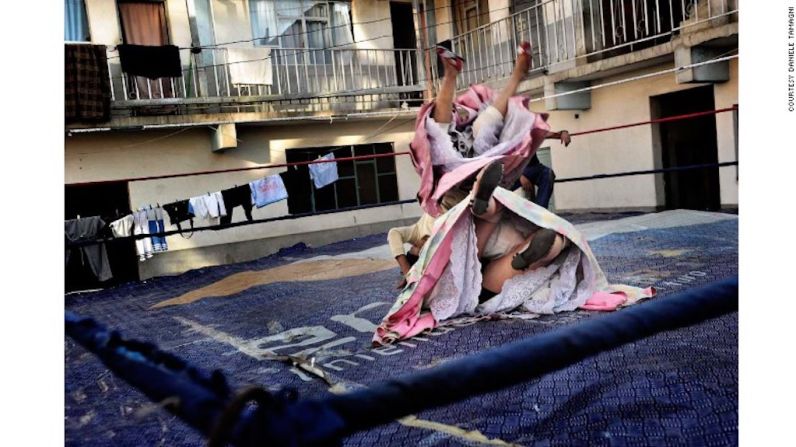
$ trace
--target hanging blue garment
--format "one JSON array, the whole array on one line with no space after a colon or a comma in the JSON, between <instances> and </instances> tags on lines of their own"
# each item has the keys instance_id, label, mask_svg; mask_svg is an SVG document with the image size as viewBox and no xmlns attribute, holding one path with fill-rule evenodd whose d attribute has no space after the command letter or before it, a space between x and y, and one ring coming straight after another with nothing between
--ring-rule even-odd
<instances>
[{"instance_id":1,"label":"hanging blue garment","mask_svg":"<svg viewBox=\"0 0 796 447\"><path fill-rule=\"evenodd\" d=\"M281 200L287 199L288 194L283 181L280 175L273 175L251 182L250 185L255 206L259 208Z\"/></svg>"},{"instance_id":2,"label":"hanging blue garment","mask_svg":"<svg viewBox=\"0 0 796 447\"><path fill-rule=\"evenodd\" d=\"M85 42L90 41L89 31L84 0L65 0L64 17L65 21L64 28L64 40L67 42Z\"/></svg>"},{"instance_id":3,"label":"hanging blue garment","mask_svg":"<svg viewBox=\"0 0 796 447\"><path fill-rule=\"evenodd\" d=\"M310 176L313 181L315 188L319 189L333 183L338 180L338 171L336 162L326 162L324 163L317 163L308 165ZM319 158L321 160L334 160L335 158L333 153L331 153Z\"/></svg>"}]
</instances>

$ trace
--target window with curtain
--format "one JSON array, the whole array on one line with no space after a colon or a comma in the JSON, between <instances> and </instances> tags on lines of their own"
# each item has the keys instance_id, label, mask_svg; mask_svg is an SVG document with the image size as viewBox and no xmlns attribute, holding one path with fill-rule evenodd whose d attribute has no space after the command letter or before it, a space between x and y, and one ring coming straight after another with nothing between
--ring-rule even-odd
<instances>
[{"instance_id":1,"label":"window with curtain","mask_svg":"<svg viewBox=\"0 0 796 447\"><path fill-rule=\"evenodd\" d=\"M283 48L322 48L353 43L350 15L350 1L296 0L249 0L249 15L255 45L277 46Z\"/></svg>"},{"instance_id":2,"label":"window with curtain","mask_svg":"<svg viewBox=\"0 0 796 447\"><path fill-rule=\"evenodd\" d=\"M90 41L90 37L87 17L84 0L65 0L64 16L65 20L64 30L65 34L65 41L70 42L86 42Z\"/></svg>"}]
</instances>

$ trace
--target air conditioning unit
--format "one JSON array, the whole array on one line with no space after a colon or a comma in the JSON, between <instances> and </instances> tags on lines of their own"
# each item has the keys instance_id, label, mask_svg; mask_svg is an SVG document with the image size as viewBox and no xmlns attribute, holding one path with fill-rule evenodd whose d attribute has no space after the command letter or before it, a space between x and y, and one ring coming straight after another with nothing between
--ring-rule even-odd
<instances>
[{"instance_id":1,"label":"air conditioning unit","mask_svg":"<svg viewBox=\"0 0 796 447\"><path fill-rule=\"evenodd\" d=\"M217 152L224 151L230 149L236 148L237 144L236 125L233 123L229 123L225 124L220 124L216 127L212 136L212 151Z\"/></svg>"}]
</instances>

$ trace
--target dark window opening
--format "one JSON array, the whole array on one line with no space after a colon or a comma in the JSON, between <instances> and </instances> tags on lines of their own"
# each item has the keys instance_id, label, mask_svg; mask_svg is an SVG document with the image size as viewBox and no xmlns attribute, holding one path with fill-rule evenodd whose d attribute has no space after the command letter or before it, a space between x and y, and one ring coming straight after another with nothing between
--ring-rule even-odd
<instances>
[{"instance_id":1,"label":"dark window opening","mask_svg":"<svg viewBox=\"0 0 796 447\"><path fill-rule=\"evenodd\" d=\"M75 219L78 215L82 217L99 216L107 224L130 213L128 182L111 182L92 185L65 185L65 220ZM105 243L113 279L100 283L87 267L81 264L81 257L74 251L69 262L65 267L65 291L82 290L113 286L128 281L135 281L139 279L138 270L138 261L133 240L122 240ZM106 228L105 232L100 235L107 238L111 236L110 230Z\"/></svg>"},{"instance_id":2,"label":"dark window opening","mask_svg":"<svg viewBox=\"0 0 796 447\"><path fill-rule=\"evenodd\" d=\"M308 165L304 165L288 168L288 172L283 174L288 192L288 210L290 214L324 211L364 205L393 202L398 200L398 188L394 157L383 157L372 159L337 161L338 181L317 190L310 177ZM333 153L337 159L347 157L394 153L393 143L376 143L372 144L315 148L289 149L286 154L286 161L290 163L314 160L329 153Z\"/></svg>"}]
</instances>

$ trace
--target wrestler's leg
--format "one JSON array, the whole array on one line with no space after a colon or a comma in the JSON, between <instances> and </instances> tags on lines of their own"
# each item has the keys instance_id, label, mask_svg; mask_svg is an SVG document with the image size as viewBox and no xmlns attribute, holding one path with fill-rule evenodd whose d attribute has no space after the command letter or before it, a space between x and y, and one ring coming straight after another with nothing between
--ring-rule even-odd
<instances>
[{"instance_id":1,"label":"wrestler's leg","mask_svg":"<svg viewBox=\"0 0 796 447\"><path fill-rule=\"evenodd\" d=\"M496 293L500 292L506 280L523 273L528 270L532 270L549 265L563 250L566 246L564 237L560 235L556 236L555 240L550 249L542 258L534 262L524 270L518 270L512 267L512 259L533 241L534 236L540 232L537 232L529 236L524 244L520 244L503 256L489 263L484 272L482 286L483 288Z\"/></svg>"},{"instance_id":2,"label":"wrestler's leg","mask_svg":"<svg viewBox=\"0 0 796 447\"><path fill-rule=\"evenodd\" d=\"M527 42L523 42L518 51L518 55L512 75L505 87L501 90L490 106L480 112L474 121L472 126L475 150L479 154L498 144L505 117L507 113L509 99L515 94L518 87L528 69L530 62L530 46Z\"/></svg>"},{"instance_id":3,"label":"wrestler's leg","mask_svg":"<svg viewBox=\"0 0 796 447\"><path fill-rule=\"evenodd\" d=\"M507 112L509 99L514 96L520 83L526 74L530 66L531 56L530 44L523 41L518 49L518 54L512 74L508 82L491 104L505 117Z\"/></svg>"},{"instance_id":4,"label":"wrestler's leg","mask_svg":"<svg viewBox=\"0 0 796 447\"><path fill-rule=\"evenodd\" d=\"M439 91L436 98L433 114L433 118L437 123L444 124L450 123L453 118L452 112L453 100L456 89L456 84L457 76L462 66L461 61L442 54L440 55L444 68L444 74Z\"/></svg>"}]
</instances>

